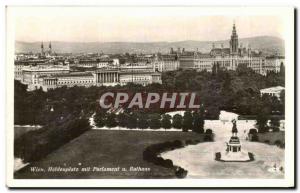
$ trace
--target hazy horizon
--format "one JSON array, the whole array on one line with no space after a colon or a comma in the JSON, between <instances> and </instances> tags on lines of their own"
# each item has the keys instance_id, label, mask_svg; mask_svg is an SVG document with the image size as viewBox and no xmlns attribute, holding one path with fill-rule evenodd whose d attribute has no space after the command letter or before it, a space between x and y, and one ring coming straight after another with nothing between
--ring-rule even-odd
<instances>
[{"instance_id":1,"label":"hazy horizon","mask_svg":"<svg viewBox=\"0 0 300 193\"><path fill-rule=\"evenodd\" d=\"M50 41L29 41L15 40L16 42L33 43L38 43L45 42L43 43L53 42L57 42L74 43L166 43L183 42L193 41L202 42L218 42L227 41L230 39L228 38L229 39L211 40L187 40L169 41L146 41L142 42L132 41L56 41L58 40ZM261 37L272 37L277 38L283 40L281 37L268 35L262 35L260 36L240 37L238 38L241 39L247 39Z\"/></svg>"},{"instance_id":2,"label":"hazy horizon","mask_svg":"<svg viewBox=\"0 0 300 193\"><path fill-rule=\"evenodd\" d=\"M237 32L239 38L244 38L260 36L271 36L283 39L283 23L280 17L271 14L265 15L259 15L252 13L249 15L243 15L241 8L236 8L236 13L227 14L227 13L222 14L218 12L214 14L205 15L200 7L13 7L9 7L8 12L13 15L15 25L15 37L16 41L27 42L82 42L144 42L167 42L190 41L221 41L229 39L232 31L233 22L236 24Z\"/></svg>"}]
</instances>

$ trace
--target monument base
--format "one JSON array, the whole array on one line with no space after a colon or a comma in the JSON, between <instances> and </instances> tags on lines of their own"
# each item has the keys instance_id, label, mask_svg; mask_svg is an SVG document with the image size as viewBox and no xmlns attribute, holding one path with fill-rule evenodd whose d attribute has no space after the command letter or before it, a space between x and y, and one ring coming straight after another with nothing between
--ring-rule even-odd
<instances>
[{"instance_id":1,"label":"monument base","mask_svg":"<svg viewBox=\"0 0 300 193\"><path fill-rule=\"evenodd\" d=\"M246 162L253 161L254 159L254 157L252 153L244 151L234 152L227 152L223 151L225 152L217 152L216 155L216 159L217 161L230 162Z\"/></svg>"}]
</instances>

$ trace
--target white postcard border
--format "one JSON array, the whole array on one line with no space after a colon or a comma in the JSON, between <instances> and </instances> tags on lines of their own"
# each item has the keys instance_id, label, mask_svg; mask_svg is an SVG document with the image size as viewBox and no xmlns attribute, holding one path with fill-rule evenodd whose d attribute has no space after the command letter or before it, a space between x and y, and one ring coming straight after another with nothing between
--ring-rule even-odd
<instances>
[{"instance_id":1,"label":"white postcard border","mask_svg":"<svg viewBox=\"0 0 300 193\"><path fill-rule=\"evenodd\" d=\"M7 49L6 58L6 152L7 158L6 162L7 168L7 186L12 187L110 187L114 188L123 187L290 187L294 186L294 163L295 159L294 150L295 146L294 139L294 107L294 82L296 77L294 77L294 54L295 50L294 45L294 7L204 7L197 7L203 15L264 15L280 15L285 22L285 41L286 63L286 88L286 113L285 118L286 126L285 169L285 179L158 179L106 179L61 179L57 180L49 179L13 179L13 117L14 113L13 109L14 87L13 83L14 77L14 26L13 13L7 10L6 37L7 37L6 44ZM130 7L124 7L124 9L130 9Z\"/></svg>"}]
</instances>

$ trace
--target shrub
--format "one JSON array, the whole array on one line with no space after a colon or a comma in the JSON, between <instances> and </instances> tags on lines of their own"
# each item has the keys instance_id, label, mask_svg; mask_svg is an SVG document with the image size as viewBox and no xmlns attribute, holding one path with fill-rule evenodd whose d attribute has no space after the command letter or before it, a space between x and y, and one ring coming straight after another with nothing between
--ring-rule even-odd
<instances>
[{"instance_id":1,"label":"shrub","mask_svg":"<svg viewBox=\"0 0 300 193\"><path fill-rule=\"evenodd\" d=\"M205 143L206 142L210 142L213 141L211 135L206 135L204 138Z\"/></svg>"},{"instance_id":2,"label":"shrub","mask_svg":"<svg viewBox=\"0 0 300 193\"><path fill-rule=\"evenodd\" d=\"M280 140L276 140L274 143L276 146L281 147L282 146L282 142Z\"/></svg>"},{"instance_id":3,"label":"shrub","mask_svg":"<svg viewBox=\"0 0 300 193\"><path fill-rule=\"evenodd\" d=\"M193 120L192 113L189 111L185 111L183 118L182 129L183 132L188 132L189 129L190 131L193 127Z\"/></svg>"},{"instance_id":4,"label":"shrub","mask_svg":"<svg viewBox=\"0 0 300 193\"><path fill-rule=\"evenodd\" d=\"M249 130L249 134L256 134L257 133L257 129L253 128Z\"/></svg>"},{"instance_id":5,"label":"shrub","mask_svg":"<svg viewBox=\"0 0 300 193\"><path fill-rule=\"evenodd\" d=\"M205 134L212 134L213 133L211 129L206 129Z\"/></svg>"},{"instance_id":6,"label":"shrub","mask_svg":"<svg viewBox=\"0 0 300 193\"><path fill-rule=\"evenodd\" d=\"M164 166L164 161L166 161L162 158L160 157L156 157L153 159L153 163L157 165Z\"/></svg>"},{"instance_id":7,"label":"shrub","mask_svg":"<svg viewBox=\"0 0 300 193\"><path fill-rule=\"evenodd\" d=\"M265 140L264 143L269 144L270 144L270 141L269 140Z\"/></svg>"},{"instance_id":8,"label":"shrub","mask_svg":"<svg viewBox=\"0 0 300 193\"><path fill-rule=\"evenodd\" d=\"M253 153L249 152L248 153L250 160L251 161L253 161L255 158Z\"/></svg>"},{"instance_id":9,"label":"shrub","mask_svg":"<svg viewBox=\"0 0 300 193\"><path fill-rule=\"evenodd\" d=\"M201 140L197 139L195 141L196 144L201 142Z\"/></svg>"},{"instance_id":10,"label":"shrub","mask_svg":"<svg viewBox=\"0 0 300 193\"><path fill-rule=\"evenodd\" d=\"M147 117L149 117L149 127L152 129L159 129L161 126L161 118L160 114L156 113L152 114L151 114Z\"/></svg>"},{"instance_id":11,"label":"shrub","mask_svg":"<svg viewBox=\"0 0 300 193\"><path fill-rule=\"evenodd\" d=\"M179 178L185 178L187 174L187 170L182 169L184 168L178 167L175 172L176 177Z\"/></svg>"},{"instance_id":12,"label":"shrub","mask_svg":"<svg viewBox=\"0 0 300 193\"><path fill-rule=\"evenodd\" d=\"M184 146L183 142L179 140L175 140L173 143L173 144L175 148L179 148L184 147Z\"/></svg>"},{"instance_id":13,"label":"shrub","mask_svg":"<svg viewBox=\"0 0 300 193\"><path fill-rule=\"evenodd\" d=\"M193 114L193 128L192 128L194 132L199 133L204 133L204 110L205 109L201 108L201 112L199 112L195 111Z\"/></svg>"},{"instance_id":14,"label":"shrub","mask_svg":"<svg viewBox=\"0 0 300 193\"><path fill-rule=\"evenodd\" d=\"M188 132L188 129L186 128L182 128L182 132Z\"/></svg>"},{"instance_id":15,"label":"shrub","mask_svg":"<svg viewBox=\"0 0 300 193\"><path fill-rule=\"evenodd\" d=\"M184 146L183 142L178 140L176 140L172 142L167 142L156 144L151 145L146 148L143 153L143 159L150 162L154 163L154 164L162 166L167 168L171 168L173 167L173 163L172 160L168 159L165 160L161 157L157 155L161 153L163 153L162 152L176 148L180 148Z\"/></svg>"},{"instance_id":16,"label":"shrub","mask_svg":"<svg viewBox=\"0 0 300 193\"><path fill-rule=\"evenodd\" d=\"M175 114L173 117L173 122L172 123L173 127L177 129L181 129L182 127L182 119L183 119L181 115L179 114Z\"/></svg>"},{"instance_id":17,"label":"shrub","mask_svg":"<svg viewBox=\"0 0 300 193\"><path fill-rule=\"evenodd\" d=\"M270 125L273 127L279 127L280 126L280 122L279 118L275 117L272 117L270 120Z\"/></svg>"},{"instance_id":18,"label":"shrub","mask_svg":"<svg viewBox=\"0 0 300 193\"><path fill-rule=\"evenodd\" d=\"M282 166L278 169L282 172L284 171L284 170L283 166Z\"/></svg>"},{"instance_id":19,"label":"shrub","mask_svg":"<svg viewBox=\"0 0 300 193\"><path fill-rule=\"evenodd\" d=\"M192 140L186 140L185 144L186 142L186 145L190 145L193 144Z\"/></svg>"},{"instance_id":20,"label":"shrub","mask_svg":"<svg viewBox=\"0 0 300 193\"><path fill-rule=\"evenodd\" d=\"M258 135L257 134L253 134L251 138L251 141L258 141Z\"/></svg>"},{"instance_id":21,"label":"shrub","mask_svg":"<svg viewBox=\"0 0 300 193\"><path fill-rule=\"evenodd\" d=\"M221 159L221 153L219 152L218 151L215 155L215 160L218 161Z\"/></svg>"},{"instance_id":22,"label":"shrub","mask_svg":"<svg viewBox=\"0 0 300 193\"><path fill-rule=\"evenodd\" d=\"M116 127L117 125L116 119L116 115L113 113L109 113L107 116L106 122L106 126L110 128L112 127Z\"/></svg>"},{"instance_id":23,"label":"shrub","mask_svg":"<svg viewBox=\"0 0 300 193\"><path fill-rule=\"evenodd\" d=\"M167 159L163 161L162 166L168 168L172 168L173 167L173 163L172 160L168 159Z\"/></svg>"},{"instance_id":24,"label":"shrub","mask_svg":"<svg viewBox=\"0 0 300 193\"><path fill-rule=\"evenodd\" d=\"M172 125L171 123L171 119L172 117L170 115L166 114L165 113L162 117L161 126L165 129L170 129Z\"/></svg>"}]
</instances>

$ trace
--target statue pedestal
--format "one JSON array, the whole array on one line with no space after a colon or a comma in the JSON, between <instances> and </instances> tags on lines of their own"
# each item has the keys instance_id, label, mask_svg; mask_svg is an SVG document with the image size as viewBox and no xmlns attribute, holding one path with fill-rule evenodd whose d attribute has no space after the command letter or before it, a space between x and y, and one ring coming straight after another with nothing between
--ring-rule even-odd
<instances>
[{"instance_id":1,"label":"statue pedestal","mask_svg":"<svg viewBox=\"0 0 300 193\"><path fill-rule=\"evenodd\" d=\"M232 162L245 162L254 160L253 155L253 154L248 152L241 149L241 146L240 141L235 132L227 144L227 148L226 151L216 153L216 159L217 161Z\"/></svg>"},{"instance_id":2,"label":"statue pedestal","mask_svg":"<svg viewBox=\"0 0 300 193\"><path fill-rule=\"evenodd\" d=\"M235 162L233 161L240 162L249 161L251 160L248 152L244 151L234 152L229 152L223 151L225 152L220 152L220 157L219 161L220 161Z\"/></svg>"}]
</instances>

